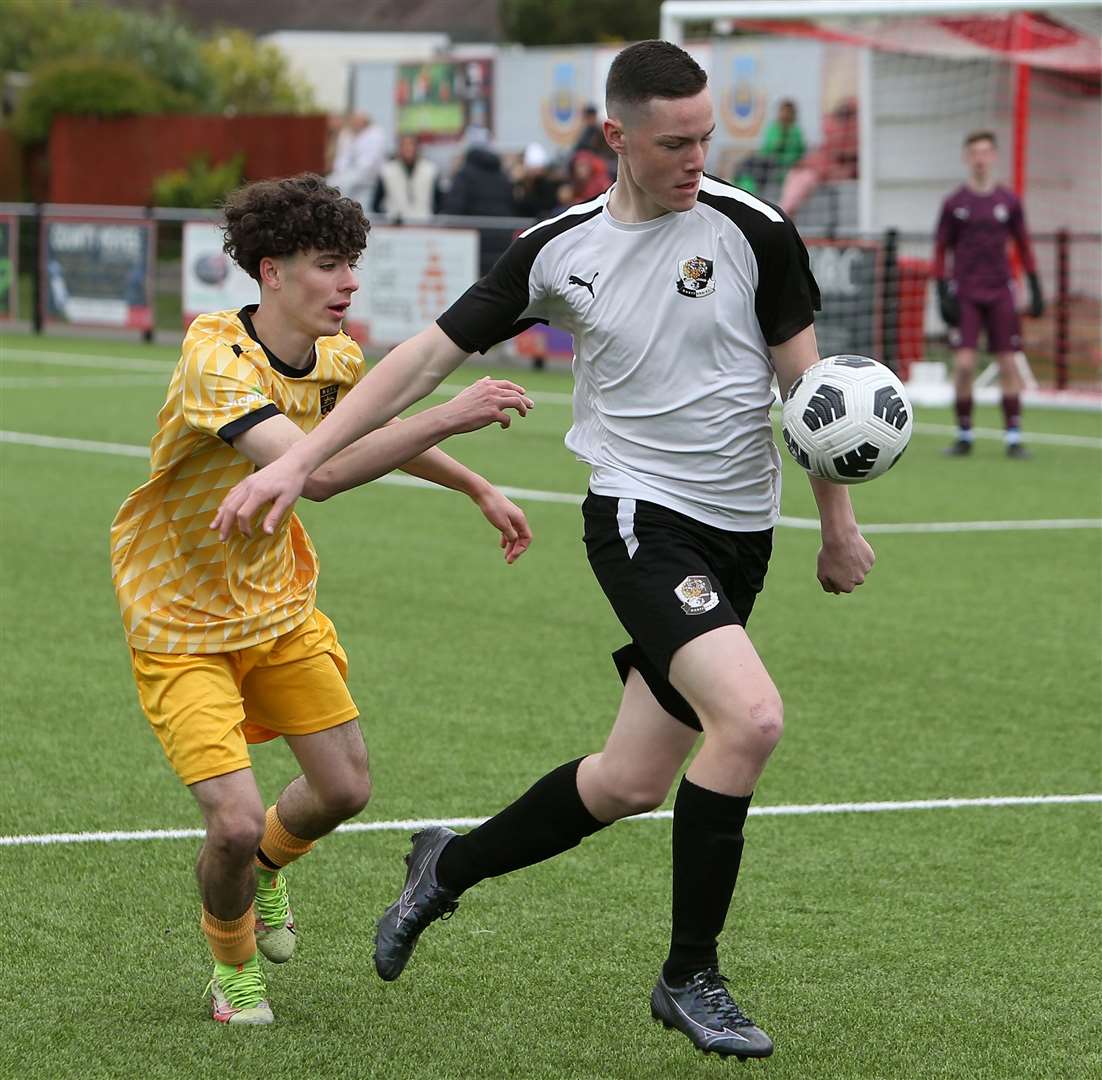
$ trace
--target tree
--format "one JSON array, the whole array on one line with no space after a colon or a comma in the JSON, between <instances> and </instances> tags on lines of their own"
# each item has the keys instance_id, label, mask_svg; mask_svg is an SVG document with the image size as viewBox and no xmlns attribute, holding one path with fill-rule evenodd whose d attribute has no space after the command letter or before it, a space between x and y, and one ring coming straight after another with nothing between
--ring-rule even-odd
<instances>
[{"instance_id":1,"label":"tree","mask_svg":"<svg viewBox=\"0 0 1102 1080\"><path fill-rule=\"evenodd\" d=\"M309 87L289 72L285 55L274 45L258 42L252 35L240 30L224 30L217 33L202 45L202 55L215 99L214 109L227 115L265 113L295 113L315 111L312 93Z\"/></svg>"},{"instance_id":2,"label":"tree","mask_svg":"<svg viewBox=\"0 0 1102 1080\"><path fill-rule=\"evenodd\" d=\"M195 100L152 78L138 67L124 61L71 57L35 68L33 80L21 97L12 121L13 130L22 141L30 143L44 141L48 138L53 117L58 114L105 116L124 116L195 110Z\"/></svg>"},{"instance_id":3,"label":"tree","mask_svg":"<svg viewBox=\"0 0 1102 1080\"><path fill-rule=\"evenodd\" d=\"M206 110L212 105L212 92L201 54L201 39L169 10L152 13L111 8L96 4L75 4L70 0L0 0L0 70L32 72L41 65L74 58L123 62L146 72L150 78L193 100L197 108Z\"/></svg>"},{"instance_id":4,"label":"tree","mask_svg":"<svg viewBox=\"0 0 1102 1080\"><path fill-rule=\"evenodd\" d=\"M78 3L73 0L0 0L0 71L23 71L32 75L13 125L26 142L46 139L55 112L107 116L182 111L234 114L313 111L314 105L310 89L289 72L286 57L275 45L261 44L251 35L240 30L218 31L205 41L169 9L152 12L117 9L94 2Z\"/></svg>"},{"instance_id":5,"label":"tree","mask_svg":"<svg viewBox=\"0 0 1102 1080\"><path fill-rule=\"evenodd\" d=\"M507 40L529 46L578 44L651 39L659 33L659 3L655 0L501 0L501 19Z\"/></svg>"}]
</instances>

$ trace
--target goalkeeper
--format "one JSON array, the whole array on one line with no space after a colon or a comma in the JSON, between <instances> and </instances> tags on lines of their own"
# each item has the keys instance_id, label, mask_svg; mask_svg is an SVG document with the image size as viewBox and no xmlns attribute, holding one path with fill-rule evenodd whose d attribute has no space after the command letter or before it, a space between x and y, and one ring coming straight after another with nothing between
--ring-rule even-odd
<instances>
[{"instance_id":1,"label":"goalkeeper","mask_svg":"<svg viewBox=\"0 0 1102 1080\"><path fill-rule=\"evenodd\" d=\"M937 228L934 265L941 316L949 326L954 353L955 405L958 429L957 438L945 452L950 456L966 456L972 452L972 394L980 329L985 329L987 349L996 356L999 366L1008 457L1022 459L1030 457L1021 440L1021 377L1015 358L1021 346L1020 327L1007 252L1007 240L1013 238L1028 278L1030 297L1028 313L1035 318L1043 315L1043 298L1020 201L1015 194L993 181L997 153L996 139L991 131L977 131L965 137L964 159L969 171L968 181L944 200ZM946 266L946 254L951 253L951 270Z\"/></svg>"}]
</instances>

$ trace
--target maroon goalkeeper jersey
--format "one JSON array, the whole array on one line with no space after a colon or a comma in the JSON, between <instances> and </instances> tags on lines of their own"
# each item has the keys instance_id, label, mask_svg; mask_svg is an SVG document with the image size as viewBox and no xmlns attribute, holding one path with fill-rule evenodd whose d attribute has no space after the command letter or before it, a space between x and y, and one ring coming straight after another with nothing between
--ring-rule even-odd
<instances>
[{"instance_id":1,"label":"maroon goalkeeper jersey","mask_svg":"<svg viewBox=\"0 0 1102 1080\"><path fill-rule=\"evenodd\" d=\"M1014 193L999 185L984 195L966 186L962 186L943 201L936 235L935 256L935 277L954 280L957 296L979 299L987 297L1005 289L1012 276L1007 252L1008 240L1013 239L1017 246L1025 272L1035 272L1035 265L1026 230L1021 202ZM948 250L952 256L952 270L946 273L945 255Z\"/></svg>"}]
</instances>

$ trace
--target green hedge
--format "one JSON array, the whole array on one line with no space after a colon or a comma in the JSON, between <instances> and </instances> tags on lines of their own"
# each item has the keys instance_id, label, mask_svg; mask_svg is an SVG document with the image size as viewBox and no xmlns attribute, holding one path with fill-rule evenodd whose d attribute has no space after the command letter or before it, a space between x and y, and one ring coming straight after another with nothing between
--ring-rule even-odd
<instances>
[{"instance_id":1,"label":"green hedge","mask_svg":"<svg viewBox=\"0 0 1102 1080\"><path fill-rule=\"evenodd\" d=\"M206 154L198 155L190 160L186 169L170 171L155 179L153 185L153 201L155 206L193 208L214 208L220 206L225 196L243 183L244 153L238 153L227 162L211 165Z\"/></svg>"},{"instance_id":2,"label":"green hedge","mask_svg":"<svg viewBox=\"0 0 1102 1080\"><path fill-rule=\"evenodd\" d=\"M37 68L30 85L22 96L12 122L14 132L23 142L40 142L48 138L53 116L60 114L107 116L124 116L188 111L198 104L193 97L173 90L129 62L82 58L70 58Z\"/></svg>"}]
</instances>

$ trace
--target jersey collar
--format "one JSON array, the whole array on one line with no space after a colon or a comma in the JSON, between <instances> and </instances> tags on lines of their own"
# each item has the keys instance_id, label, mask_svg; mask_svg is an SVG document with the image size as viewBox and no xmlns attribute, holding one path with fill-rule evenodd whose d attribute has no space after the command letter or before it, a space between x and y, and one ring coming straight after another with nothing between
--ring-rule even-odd
<instances>
[{"instance_id":1,"label":"jersey collar","mask_svg":"<svg viewBox=\"0 0 1102 1080\"><path fill-rule=\"evenodd\" d=\"M255 341L262 349L271 367L286 378L302 378L312 373L317 363L317 350L315 345L312 349L310 363L304 368L295 368L280 360L264 343L257 335L251 316L256 312L258 305L253 304L244 306L238 313L238 318L251 339Z\"/></svg>"}]
</instances>

